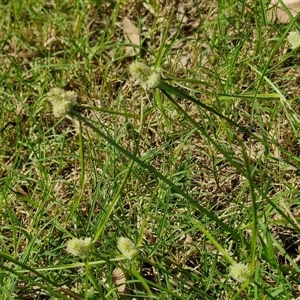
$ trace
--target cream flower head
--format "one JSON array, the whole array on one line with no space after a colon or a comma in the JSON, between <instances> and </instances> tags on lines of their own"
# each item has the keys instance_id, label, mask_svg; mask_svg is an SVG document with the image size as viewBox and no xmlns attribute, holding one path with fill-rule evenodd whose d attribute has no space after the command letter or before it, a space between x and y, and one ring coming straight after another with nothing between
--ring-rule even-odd
<instances>
[{"instance_id":1,"label":"cream flower head","mask_svg":"<svg viewBox=\"0 0 300 300\"><path fill-rule=\"evenodd\" d=\"M92 251L92 242L91 238L80 239L74 238L72 239L67 241L66 246L67 244L67 248L66 251L71 254L71 255L76 256L83 258L86 258Z\"/></svg>"},{"instance_id":2,"label":"cream flower head","mask_svg":"<svg viewBox=\"0 0 300 300\"><path fill-rule=\"evenodd\" d=\"M122 237L119 237L117 241L117 246L120 251L124 256L125 257L130 260L136 257L138 253L138 251L135 245L130 239Z\"/></svg>"},{"instance_id":3,"label":"cream flower head","mask_svg":"<svg viewBox=\"0 0 300 300\"><path fill-rule=\"evenodd\" d=\"M52 104L53 111L53 115L58 118L63 116L67 114L70 110L71 108L77 104L77 96L75 92L71 91L64 91L63 89L57 88L52 88L47 94L48 101Z\"/></svg>"},{"instance_id":4,"label":"cream flower head","mask_svg":"<svg viewBox=\"0 0 300 300\"><path fill-rule=\"evenodd\" d=\"M237 281L241 283L243 283L251 279L251 272L249 268L246 264L239 263L235 263L230 266L230 270L229 275Z\"/></svg>"},{"instance_id":5,"label":"cream flower head","mask_svg":"<svg viewBox=\"0 0 300 300\"><path fill-rule=\"evenodd\" d=\"M159 72L153 70L145 64L140 62L133 62L129 67L129 71L133 77L139 81L141 85L144 89L151 89L156 87L160 82L160 76Z\"/></svg>"},{"instance_id":6,"label":"cream flower head","mask_svg":"<svg viewBox=\"0 0 300 300\"><path fill-rule=\"evenodd\" d=\"M299 47L300 45L300 35L299 31L292 31L288 34L287 39L290 44L292 49L295 49Z\"/></svg>"}]
</instances>

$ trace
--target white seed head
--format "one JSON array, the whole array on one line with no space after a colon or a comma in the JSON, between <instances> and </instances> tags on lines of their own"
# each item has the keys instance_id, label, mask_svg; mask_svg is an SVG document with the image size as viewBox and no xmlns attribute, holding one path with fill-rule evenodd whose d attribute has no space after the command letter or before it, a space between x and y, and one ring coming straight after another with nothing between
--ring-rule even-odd
<instances>
[{"instance_id":1,"label":"white seed head","mask_svg":"<svg viewBox=\"0 0 300 300\"><path fill-rule=\"evenodd\" d=\"M241 283L248 281L251 277L251 272L249 268L246 264L238 263L234 263L234 264L230 266L230 270L229 275L237 281Z\"/></svg>"},{"instance_id":2,"label":"white seed head","mask_svg":"<svg viewBox=\"0 0 300 300\"><path fill-rule=\"evenodd\" d=\"M64 91L63 89L57 88L52 88L47 94L48 101L52 104L53 111L53 115L58 118L63 116L67 114L70 110L71 108L77 104L77 96L75 92L71 91Z\"/></svg>"},{"instance_id":3,"label":"white seed head","mask_svg":"<svg viewBox=\"0 0 300 300\"><path fill-rule=\"evenodd\" d=\"M120 251L124 256L125 257L130 260L136 257L138 253L138 251L135 245L130 239L122 237L119 237L117 241L117 246Z\"/></svg>"},{"instance_id":4,"label":"white seed head","mask_svg":"<svg viewBox=\"0 0 300 300\"><path fill-rule=\"evenodd\" d=\"M287 38L288 42L289 42L292 49L295 49L299 47L300 45L300 35L299 31L292 31L288 34Z\"/></svg>"},{"instance_id":5,"label":"white seed head","mask_svg":"<svg viewBox=\"0 0 300 300\"><path fill-rule=\"evenodd\" d=\"M74 238L72 239L67 241L66 246L67 244L67 248L66 251L71 254L71 255L76 256L83 258L86 258L92 251L92 242L91 238L80 239Z\"/></svg>"},{"instance_id":6,"label":"white seed head","mask_svg":"<svg viewBox=\"0 0 300 300\"><path fill-rule=\"evenodd\" d=\"M129 67L129 71L133 77L139 81L141 85L144 89L151 89L156 87L160 82L160 76L159 72L153 70L145 64L140 62L133 62Z\"/></svg>"}]
</instances>

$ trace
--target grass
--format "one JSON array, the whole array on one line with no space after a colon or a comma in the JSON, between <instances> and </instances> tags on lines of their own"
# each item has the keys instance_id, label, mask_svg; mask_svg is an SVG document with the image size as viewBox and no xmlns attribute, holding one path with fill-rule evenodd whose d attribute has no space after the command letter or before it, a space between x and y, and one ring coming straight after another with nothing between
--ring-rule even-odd
<instances>
[{"instance_id":1,"label":"grass","mask_svg":"<svg viewBox=\"0 0 300 300\"><path fill-rule=\"evenodd\" d=\"M268 1L196 1L164 5L159 1L36 1L2 1L0 13L3 32L1 36L0 199L1 214L0 299L295 299L299 297L299 170L299 128L298 79L299 51L290 49L285 36L299 27L295 19L287 25L270 22L267 17ZM54 118L46 94L54 87L76 92L79 104L67 117ZM162 82L153 90L143 90L129 73L128 66L136 60L161 69ZM134 56L127 54L128 43L124 38L121 20L127 16L139 30L142 43ZM65 244L71 239L93 239L93 252L85 259L68 254ZM138 246L138 256L131 260L125 259L116 246L119 237L129 238ZM250 266L251 280L240 283L230 276L230 268L236 262ZM126 292L119 293L114 272L118 267L125 279Z\"/></svg>"}]
</instances>

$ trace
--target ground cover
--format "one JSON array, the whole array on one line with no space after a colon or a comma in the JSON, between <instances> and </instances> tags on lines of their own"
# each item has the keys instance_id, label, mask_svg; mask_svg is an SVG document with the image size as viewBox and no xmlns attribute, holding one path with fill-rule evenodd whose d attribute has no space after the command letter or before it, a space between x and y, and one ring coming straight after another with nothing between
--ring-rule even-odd
<instances>
[{"instance_id":1,"label":"ground cover","mask_svg":"<svg viewBox=\"0 0 300 300\"><path fill-rule=\"evenodd\" d=\"M299 51L287 41L288 34L300 27L294 18L286 25L268 19L269 1L158 1L51 1L29 0L25 1L1 1L1 19L0 154L0 243L0 299L297 299L299 295L299 152ZM53 110L57 102L76 99L66 114L61 113L62 105Z\"/></svg>"}]
</instances>

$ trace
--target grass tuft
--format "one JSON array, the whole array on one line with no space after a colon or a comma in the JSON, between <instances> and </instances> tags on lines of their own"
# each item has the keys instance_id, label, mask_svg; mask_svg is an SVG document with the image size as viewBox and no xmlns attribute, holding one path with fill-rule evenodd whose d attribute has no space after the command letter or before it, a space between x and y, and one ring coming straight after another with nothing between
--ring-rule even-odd
<instances>
[{"instance_id":1,"label":"grass tuft","mask_svg":"<svg viewBox=\"0 0 300 300\"><path fill-rule=\"evenodd\" d=\"M2 1L0 5L1 38L0 135L0 221L0 299L299 299L299 159L300 149L298 139L300 125L298 100L298 46L292 38L299 34L297 19L293 17L289 24L280 24L268 19L269 1L171 1L164 4L160 1L62 1ZM140 44L131 45L122 28L126 16L139 36Z\"/></svg>"}]
</instances>

